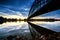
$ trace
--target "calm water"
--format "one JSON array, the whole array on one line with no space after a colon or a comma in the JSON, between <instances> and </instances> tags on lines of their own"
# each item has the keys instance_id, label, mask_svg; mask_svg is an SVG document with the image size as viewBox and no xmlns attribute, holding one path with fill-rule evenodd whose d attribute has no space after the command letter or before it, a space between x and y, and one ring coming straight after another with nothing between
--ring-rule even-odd
<instances>
[{"instance_id":1,"label":"calm water","mask_svg":"<svg viewBox=\"0 0 60 40\"><path fill-rule=\"evenodd\" d=\"M28 23L23 21L19 22L20 21L16 22L8 22L1 24L0 25L0 38L2 38L6 37L10 35L20 35L21 36L22 35L28 37L26 38L31 37L31 33L30 32ZM45 28L58 32L60 32L60 21L52 22L38 22L34 21L36 22L30 22L32 23Z\"/></svg>"}]
</instances>

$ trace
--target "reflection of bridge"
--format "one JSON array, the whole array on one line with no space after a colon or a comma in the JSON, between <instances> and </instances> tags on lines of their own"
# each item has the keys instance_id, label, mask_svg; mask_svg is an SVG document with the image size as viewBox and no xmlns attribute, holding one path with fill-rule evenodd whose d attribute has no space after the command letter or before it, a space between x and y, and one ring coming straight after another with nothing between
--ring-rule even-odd
<instances>
[{"instance_id":1,"label":"reflection of bridge","mask_svg":"<svg viewBox=\"0 0 60 40\"><path fill-rule=\"evenodd\" d=\"M60 0L35 0L33 3L33 4L29 12L28 19L28 20L32 20L30 18L40 15L53 11L60 9L59 2L60 4ZM43 27L32 24L29 22L28 22L31 27L29 28L32 35L35 35L33 33L36 31L31 31L35 29L38 33L45 34L47 33L48 36L48 34L57 33L53 31L48 29L44 28Z\"/></svg>"},{"instance_id":2,"label":"reflection of bridge","mask_svg":"<svg viewBox=\"0 0 60 40\"><path fill-rule=\"evenodd\" d=\"M59 2L60 4L60 0L35 0L31 8L29 13L28 18L29 19L33 17L47 13L55 10L60 9Z\"/></svg>"}]
</instances>

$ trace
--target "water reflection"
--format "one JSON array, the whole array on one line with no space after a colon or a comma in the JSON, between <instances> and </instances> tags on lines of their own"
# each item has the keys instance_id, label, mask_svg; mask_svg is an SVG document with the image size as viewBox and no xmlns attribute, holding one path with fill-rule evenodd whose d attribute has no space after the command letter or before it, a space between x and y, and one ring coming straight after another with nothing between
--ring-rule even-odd
<instances>
[{"instance_id":1,"label":"water reflection","mask_svg":"<svg viewBox=\"0 0 60 40\"><path fill-rule=\"evenodd\" d=\"M38 40L36 39L41 40L50 40L50 39L54 40L55 39L60 39L60 35L59 37L60 33L59 34L60 30L59 25L60 27L59 23L60 23L59 21L53 22L40 22L42 21L39 22L35 21L31 22L17 21L15 22L7 22L0 24L0 40L13 40L11 39L16 40L21 40L19 39L24 40ZM57 26L57 24L58 24L58 25ZM47 35L48 35L48 36L47 37ZM52 37L53 37L54 38L52 38ZM59 38L57 38L57 37L58 37Z\"/></svg>"},{"instance_id":2,"label":"water reflection","mask_svg":"<svg viewBox=\"0 0 60 40\"><path fill-rule=\"evenodd\" d=\"M60 32L60 21L50 22L45 22L41 21L37 22L38 21L32 21L34 22L30 22L32 23L43 27L54 31L59 32Z\"/></svg>"},{"instance_id":3,"label":"water reflection","mask_svg":"<svg viewBox=\"0 0 60 40\"><path fill-rule=\"evenodd\" d=\"M59 40L60 38L60 33L49 29L45 28L41 26L39 26L35 24L28 22L30 26L31 30L30 28L31 32L32 35L34 40Z\"/></svg>"},{"instance_id":4,"label":"water reflection","mask_svg":"<svg viewBox=\"0 0 60 40\"><path fill-rule=\"evenodd\" d=\"M21 22L18 21L16 22L8 22L1 24L0 25L0 37L6 37L10 35L14 35L12 36L17 35L23 36L21 35L23 35L27 37L30 36L30 32L28 27L28 23L23 21L19 21ZM29 36L26 36L27 35Z\"/></svg>"}]
</instances>

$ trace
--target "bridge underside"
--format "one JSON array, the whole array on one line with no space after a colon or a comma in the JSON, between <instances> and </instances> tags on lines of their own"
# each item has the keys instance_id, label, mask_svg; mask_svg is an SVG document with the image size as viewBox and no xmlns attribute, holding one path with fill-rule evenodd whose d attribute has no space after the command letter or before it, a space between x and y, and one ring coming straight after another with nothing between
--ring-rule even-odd
<instances>
[{"instance_id":1,"label":"bridge underside","mask_svg":"<svg viewBox=\"0 0 60 40\"><path fill-rule=\"evenodd\" d=\"M32 14L28 16L28 20L29 19L36 16L44 14L55 10L60 9L59 3L60 5L60 0L52 0L52 1L48 3L38 10L34 13L32 13Z\"/></svg>"}]
</instances>

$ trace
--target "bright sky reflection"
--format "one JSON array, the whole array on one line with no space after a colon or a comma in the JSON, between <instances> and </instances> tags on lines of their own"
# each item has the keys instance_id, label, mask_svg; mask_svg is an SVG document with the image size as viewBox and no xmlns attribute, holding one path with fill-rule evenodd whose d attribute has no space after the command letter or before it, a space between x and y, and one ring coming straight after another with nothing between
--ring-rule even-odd
<instances>
[{"instance_id":1,"label":"bright sky reflection","mask_svg":"<svg viewBox=\"0 0 60 40\"><path fill-rule=\"evenodd\" d=\"M34 22L30 22L32 23L43 27L54 31L59 32L60 32L60 21L50 22L45 22L39 21L41 22L37 21L39 22L35 21Z\"/></svg>"},{"instance_id":2,"label":"bright sky reflection","mask_svg":"<svg viewBox=\"0 0 60 40\"><path fill-rule=\"evenodd\" d=\"M0 25L0 33L3 34L4 32L4 35L7 35L11 33L12 35L12 32L10 31L17 32L15 31L22 33L27 32L29 32L28 23L23 21L19 21L21 22L8 22L1 24ZM21 31L22 31L23 32L21 32ZM0 36L1 36L1 35L0 34Z\"/></svg>"}]
</instances>

